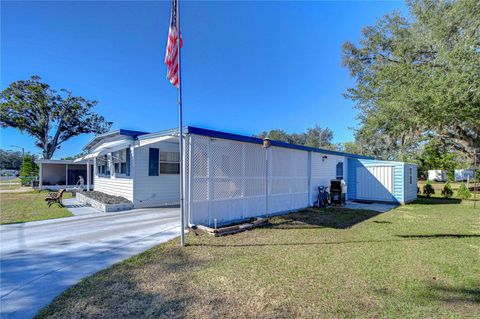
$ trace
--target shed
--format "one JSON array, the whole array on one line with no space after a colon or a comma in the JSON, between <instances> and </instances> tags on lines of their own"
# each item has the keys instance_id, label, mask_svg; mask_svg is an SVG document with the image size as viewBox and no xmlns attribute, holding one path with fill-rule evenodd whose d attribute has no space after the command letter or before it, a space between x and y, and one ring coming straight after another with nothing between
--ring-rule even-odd
<instances>
[{"instance_id":1,"label":"shed","mask_svg":"<svg viewBox=\"0 0 480 319\"><path fill-rule=\"evenodd\" d=\"M389 202L404 204L410 202L417 198L417 165L415 164L400 162L358 159L348 158L348 190L347 197L351 200Z\"/></svg>"}]
</instances>

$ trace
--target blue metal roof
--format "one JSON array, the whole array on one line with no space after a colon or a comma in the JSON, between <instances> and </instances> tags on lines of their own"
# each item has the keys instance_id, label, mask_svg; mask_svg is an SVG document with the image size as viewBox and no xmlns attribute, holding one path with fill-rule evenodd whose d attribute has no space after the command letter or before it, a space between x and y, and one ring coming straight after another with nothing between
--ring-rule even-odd
<instances>
[{"instance_id":1,"label":"blue metal roof","mask_svg":"<svg viewBox=\"0 0 480 319\"><path fill-rule=\"evenodd\" d=\"M120 135L125 135L135 137L146 134L150 134L147 132L138 131L130 130L120 129L119 132Z\"/></svg>"},{"instance_id":2,"label":"blue metal roof","mask_svg":"<svg viewBox=\"0 0 480 319\"><path fill-rule=\"evenodd\" d=\"M263 139L255 137L236 134L218 131L191 126L184 127L184 132L187 133L212 137L256 144L263 144ZM348 153L324 149L311 147L272 140L271 145L273 146L321 153L342 156L359 159L373 159L372 157ZM135 139L140 136L149 134L144 138L148 138L167 135L178 134L178 128L152 133L148 133L144 132L120 129L120 130L110 132L96 136L84 149L88 149L88 147L94 144L99 139L112 136L117 134L122 135L130 136Z\"/></svg>"},{"instance_id":3,"label":"blue metal roof","mask_svg":"<svg viewBox=\"0 0 480 319\"><path fill-rule=\"evenodd\" d=\"M217 138L232 140L251 143L259 144L263 144L263 139L255 137L241 135L200 128L196 127L188 126L186 131L191 134L201 135L206 136ZM351 158L364 159L373 159L372 157L348 153L317 148L294 144L279 141L271 140L271 146L281 147L306 151L318 152L319 153L343 156Z\"/></svg>"}]
</instances>

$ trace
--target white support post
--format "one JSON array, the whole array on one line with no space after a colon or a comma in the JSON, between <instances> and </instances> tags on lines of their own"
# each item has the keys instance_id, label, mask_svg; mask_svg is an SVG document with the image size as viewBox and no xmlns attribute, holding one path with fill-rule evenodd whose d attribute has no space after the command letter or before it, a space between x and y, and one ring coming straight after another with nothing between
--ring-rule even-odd
<instances>
[{"instance_id":1,"label":"white support post","mask_svg":"<svg viewBox=\"0 0 480 319\"><path fill-rule=\"evenodd\" d=\"M266 216L269 217L269 148L265 148L265 208Z\"/></svg>"},{"instance_id":2,"label":"white support post","mask_svg":"<svg viewBox=\"0 0 480 319\"><path fill-rule=\"evenodd\" d=\"M211 156L212 158L211 149L211 140L209 137L207 145L207 157L208 183L208 212L209 224L211 225L212 221L211 216L212 210L211 205L213 198L213 180L212 182L213 174L212 161Z\"/></svg>"},{"instance_id":3,"label":"white support post","mask_svg":"<svg viewBox=\"0 0 480 319\"><path fill-rule=\"evenodd\" d=\"M184 228L188 227L188 219L185 201L187 200L186 195L187 182L186 169L186 152L185 152L188 147L188 140L187 136L183 135L185 136L181 138L185 140L183 141L182 145L183 149L182 156L183 156L182 163L182 172L183 170L182 179L182 186L183 200L182 204L183 208L182 212L183 216L182 217L184 221Z\"/></svg>"},{"instance_id":4,"label":"white support post","mask_svg":"<svg viewBox=\"0 0 480 319\"><path fill-rule=\"evenodd\" d=\"M68 184L68 164L66 164L65 171L65 176L66 174L65 179L65 184L66 182L65 186L69 185Z\"/></svg>"},{"instance_id":5,"label":"white support post","mask_svg":"<svg viewBox=\"0 0 480 319\"><path fill-rule=\"evenodd\" d=\"M87 185L86 190L89 191L90 191L91 175L91 171L90 162L88 159L87 164Z\"/></svg>"},{"instance_id":6,"label":"white support post","mask_svg":"<svg viewBox=\"0 0 480 319\"><path fill-rule=\"evenodd\" d=\"M39 168L39 190L43 189L42 188L42 181L43 177L42 172L43 163L40 163Z\"/></svg>"},{"instance_id":7,"label":"white support post","mask_svg":"<svg viewBox=\"0 0 480 319\"><path fill-rule=\"evenodd\" d=\"M188 210L187 212L188 216L187 223L189 226L192 225L191 211L192 201L192 188L193 190L192 181L193 170L192 153L192 138L190 134L188 134L188 147L189 151L188 160L188 199L187 197L188 205Z\"/></svg>"},{"instance_id":8,"label":"white support post","mask_svg":"<svg viewBox=\"0 0 480 319\"><path fill-rule=\"evenodd\" d=\"M242 162L241 177L241 190L242 210L242 220L246 219L245 218L245 205L246 189L246 185L245 168L246 164L245 162L246 144L242 142L242 159L241 164Z\"/></svg>"},{"instance_id":9,"label":"white support post","mask_svg":"<svg viewBox=\"0 0 480 319\"><path fill-rule=\"evenodd\" d=\"M310 150L308 153L308 206L312 206L311 194L312 192L312 153Z\"/></svg>"}]
</instances>

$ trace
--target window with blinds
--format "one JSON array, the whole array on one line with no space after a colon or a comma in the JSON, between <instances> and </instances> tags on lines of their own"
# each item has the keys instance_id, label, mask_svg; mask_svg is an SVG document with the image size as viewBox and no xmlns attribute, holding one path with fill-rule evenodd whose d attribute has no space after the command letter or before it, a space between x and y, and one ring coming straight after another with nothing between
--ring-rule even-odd
<instances>
[{"instance_id":1,"label":"window with blinds","mask_svg":"<svg viewBox=\"0 0 480 319\"><path fill-rule=\"evenodd\" d=\"M171 152L161 151L160 154L160 174L180 174L180 159L179 152Z\"/></svg>"}]
</instances>

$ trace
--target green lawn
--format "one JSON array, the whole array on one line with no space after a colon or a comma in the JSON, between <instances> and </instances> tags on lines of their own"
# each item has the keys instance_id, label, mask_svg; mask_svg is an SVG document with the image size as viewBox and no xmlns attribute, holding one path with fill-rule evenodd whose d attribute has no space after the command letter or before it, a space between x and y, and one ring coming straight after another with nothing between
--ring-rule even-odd
<instances>
[{"instance_id":1,"label":"green lawn","mask_svg":"<svg viewBox=\"0 0 480 319\"><path fill-rule=\"evenodd\" d=\"M0 180L0 186L1 184L10 183L20 183L20 178L17 177L17 178L9 180Z\"/></svg>"},{"instance_id":2,"label":"green lawn","mask_svg":"<svg viewBox=\"0 0 480 319\"><path fill-rule=\"evenodd\" d=\"M33 191L29 192L18 192L0 193L0 224L5 224L41 220L49 219L72 216L72 214L65 208L55 204L49 208L44 199L48 194L50 192L44 191ZM71 193L65 193L63 198L71 198Z\"/></svg>"},{"instance_id":3,"label":"green lawn","mask_svg":"<svg viewBox=\"0 0 480 319\"><path fill-rule=\"evenodd\" d=\"M14 178L16 179L8 180L0 180L0 190L13 190L17 189L21 187L20 180L20 178Z\"/></svg>"},{"instance_id":4,"label":"green lawn","mask_svg":"<svg viewBox=\"0 0 480 319\"><path fill-rule=\"evenodd\" d=\"M177 239L156 247L85 279L65 292L39 313L38 318L279 318L480 318L480 210L456 200L422 199L413 204L404 206L383 214L367 211L356 211L337 209L320 210L312 209L272 219L270 226L234 235L216 238L203 235L187 234L187 248L179 249Z\"/></svg>"}]
</instances>

